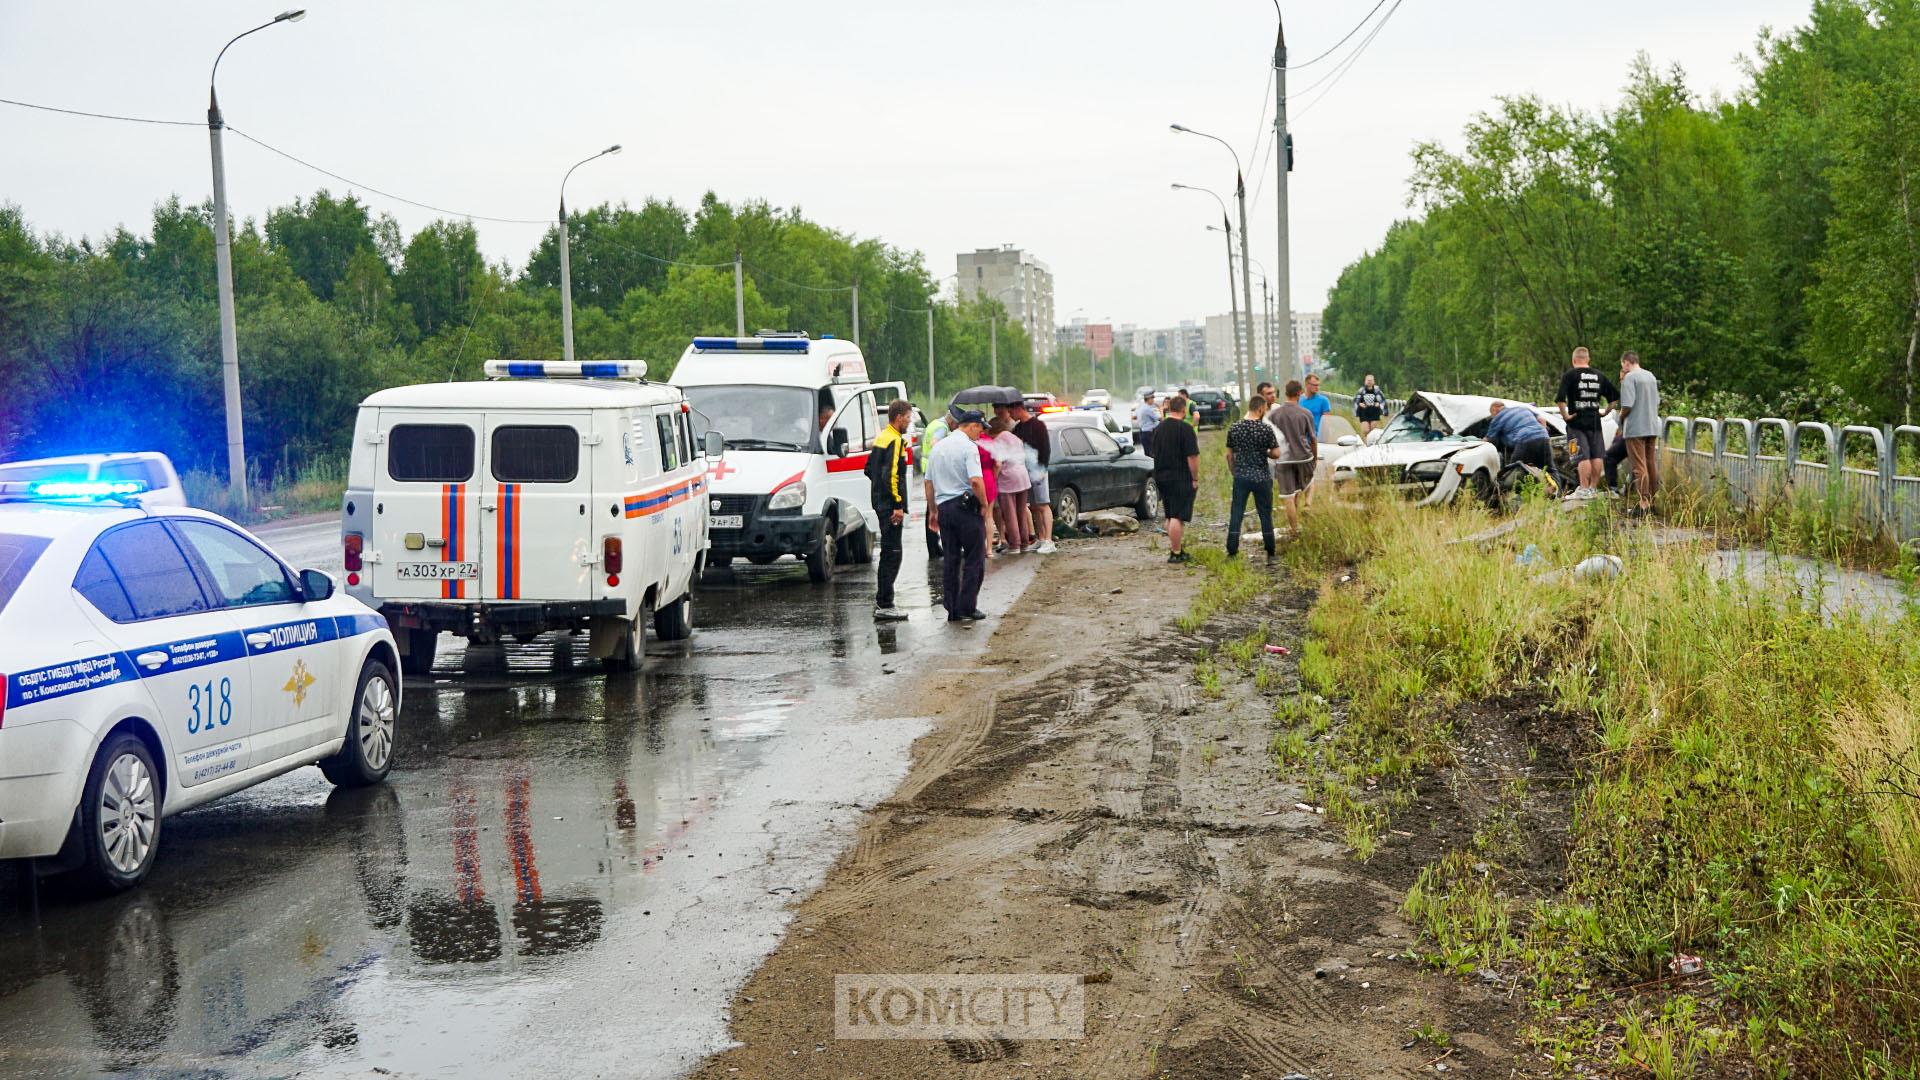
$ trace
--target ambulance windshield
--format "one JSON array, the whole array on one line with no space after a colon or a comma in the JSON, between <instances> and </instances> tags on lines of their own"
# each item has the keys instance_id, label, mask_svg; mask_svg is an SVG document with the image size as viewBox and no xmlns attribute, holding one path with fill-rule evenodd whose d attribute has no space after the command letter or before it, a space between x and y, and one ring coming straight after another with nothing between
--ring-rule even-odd
<instances>
[{"instance_id":1,"label":"ambulance windshield","mask_svg":"<svg viewBox=\"0 0 1920 1080\"><path fill-rule=\"evenodd\" d=\"M707 429L722 433L728 449L806 451L814 444L817 421L814 392L801 387L765 385L709 385L683 388L695 416L696 437L703 438Z\"/></svg>"}]
</instances>

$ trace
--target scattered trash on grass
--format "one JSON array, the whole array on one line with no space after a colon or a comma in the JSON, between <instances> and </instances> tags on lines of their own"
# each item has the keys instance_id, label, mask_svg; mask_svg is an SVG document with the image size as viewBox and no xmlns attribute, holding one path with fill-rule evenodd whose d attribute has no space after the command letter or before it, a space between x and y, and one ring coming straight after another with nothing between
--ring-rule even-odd
<instances>
[{"instance_id":1,"label":"scattered trash on grass","mask_svg":"<svg viewBox=\"0 0 1920 1080\"><path fill-rule=\"evenodd\" d=\"M1697 956L1679 953L1672 960L1669 965L1670 970L1676 975L1691 975L1700 973L1704 968L1704 962Z\"/></svg>"},{"instance_id":2,"label":"scattered trash on grass","mask_svg":"<svg viewBox=\"0 0 1920 1080\"><path fill-rule=\"evenodd\" d=\"M1573 573L1576 578L1614 578L1619 576L1623 570L1623 560L1615 554L1592 555L1574 566Z\"/></svg>"},{"instance_id":3,"label":"scattered trash on grass","mask_svg":"<svg viewBox=\"0 0 1920 1080\"><path fill-rule=\"evenodd\" d=\"M1517 564L1523 566L1535 565L1544 559L1536 544L1529 543L1516 558Z\"/></svg>"},{"instance_id":4,"label":"scattered trash on grass","mask_svg":"<svg viewBox=\"0 0 1920 1080\"><path fill-rule=\"evenodd\" d=\"M1266 644L1265 651L1269 654L1279 656L1286 656L1290 655L1290 650L1283 646L1275 644Z\"/></svg>"},{"instance_id":5,"label":"scattered trash on grass","mask_svg":"<svg viewBox=\"0 0 1920 1080\"><path fill-rule=\"evenodd\" d=\"M1293 806L1298 811L1316 814L1325 814L1324 808L1315 806L1302 802L1298 802Z\"/></svg>"}]
</instances>

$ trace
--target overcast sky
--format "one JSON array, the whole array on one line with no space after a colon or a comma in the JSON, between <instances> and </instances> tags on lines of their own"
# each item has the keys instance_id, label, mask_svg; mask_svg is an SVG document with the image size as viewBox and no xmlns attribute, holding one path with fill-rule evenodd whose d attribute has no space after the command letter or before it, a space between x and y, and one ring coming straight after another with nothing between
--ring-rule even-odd
<instances>
[{"instance_id":1,"label":"overcast sky","mask_svg":"<svg viewBox=\"0 0 1920 1080\"><path fill-rule=\"evenodd\" d=\"M690 208L709 188L728 200L763 198L843 230L924 252L934 274L952 274L956 252L1013 242L1054 267L1057 313L1157 326L1224 310L1224 252L1211 199L1168 189L1175 180L1231 192L1233 163L1216 143L1168 132L1169 121L1217 133L1252 158L1272 51L1271 0L980 0L956 5L894 0L640 0L397 2L310 0L310 16L241 41L223 61L219 84L229 124L363 184L468 213L514 218L550 217L565 167L614 141L627 152L579 170L568 191L572 205L666 197ZM1498 95L1528 92L1595 110L1614 104L1636 51L1685 68L1701 94L1734 93L1759 28L1803 23L1809 0L1408 0L1339 82L1303 93L1347 52L1290 75L1297 161L1292 186L1294 308L1318 308L1338 273L1404 213L1409 150L1420 139L1455 140L1464 122ZM275 14L279 0L176 3L0 0L0 97L113 113L204 121L206 70L225 39ZM0 107L0 199L19 204L36 229L97 236L119 224L146 232L153 204L174 191L195 202L211 191L205 130L115 123ZM347 187L229 137L227 182L234 213L254 217L320 187ZM1373 0L1291 0L1286 15L1294 64L1327 49L1373 6ZM523 263L542 227L478 222L488 257ZM1253 262L1276 263L1272 174L1250 207ZM438 215L364 193L411 232Z\"/></svg>"}]
</instances>

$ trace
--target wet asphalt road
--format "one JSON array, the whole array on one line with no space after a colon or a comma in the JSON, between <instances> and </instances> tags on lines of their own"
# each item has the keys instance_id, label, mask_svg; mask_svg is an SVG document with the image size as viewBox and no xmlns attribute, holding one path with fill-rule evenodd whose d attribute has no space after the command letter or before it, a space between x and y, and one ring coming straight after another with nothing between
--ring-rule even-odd
<instances>
[{"instance_id":1,"label":"wet asphalt road","mask_svg":"<svg viewBox=\"0 0 1920 1080\"><path fill-rule=\"evenodd\" d=\"M915 702L901 698L915 671L958 665L983 648L991 627L950 628L930 599L924 549L911 526L899 593L910 623L875 626L871 567L844 568L831 586L813 586L794 562L709 575L696 598L696 633L688 643L651 642L644 672L609 676L554 637L476 657L445 637L434 678L407 681L395 772L382 787L337 792L311 767L167 821L157 866L143 887L106 901L75 898L0 863L0 1076L674 1076L725 1043L728 1000L781 935L790 897L817 884L850 837L860 808L886 796L906 769L911 741L926 729ZM322 521L262 533L297 565L337 567L334 524ZM982 606L1000 612L1027 584L1038 556L995 561Z\"/></svg>"}]
</instances>

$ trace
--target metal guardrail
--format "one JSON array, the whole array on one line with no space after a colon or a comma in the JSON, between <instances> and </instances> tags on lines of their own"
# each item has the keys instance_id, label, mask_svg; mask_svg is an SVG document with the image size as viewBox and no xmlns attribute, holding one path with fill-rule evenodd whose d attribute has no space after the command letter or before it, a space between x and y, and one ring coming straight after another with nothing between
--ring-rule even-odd
<instances>
[{"instance_id":1,"label":"metal guardrail","mask_svg":"<svg viewBox=\"0 0 1920 1080\"><path fill-rule=\"evenodd\" d=\"M1920 476L1901 472L1899 451L1905 439L1920 448L1920 425L1836 426L1816 421L1792 421L1775 417L1666 417L1660 447L1695 479L1724 485L1727 494L1739 505L1751 505L1775 494L1814 484L1832 512L1848 516L1865 528L1902 544L1920 538ZM1870 454L1855 458L1871 464L1848 464L1847 451L1864 443ZM1780 453L1764 453L1770 433L1777 437Z\"/></svg>"}]
</instances>

